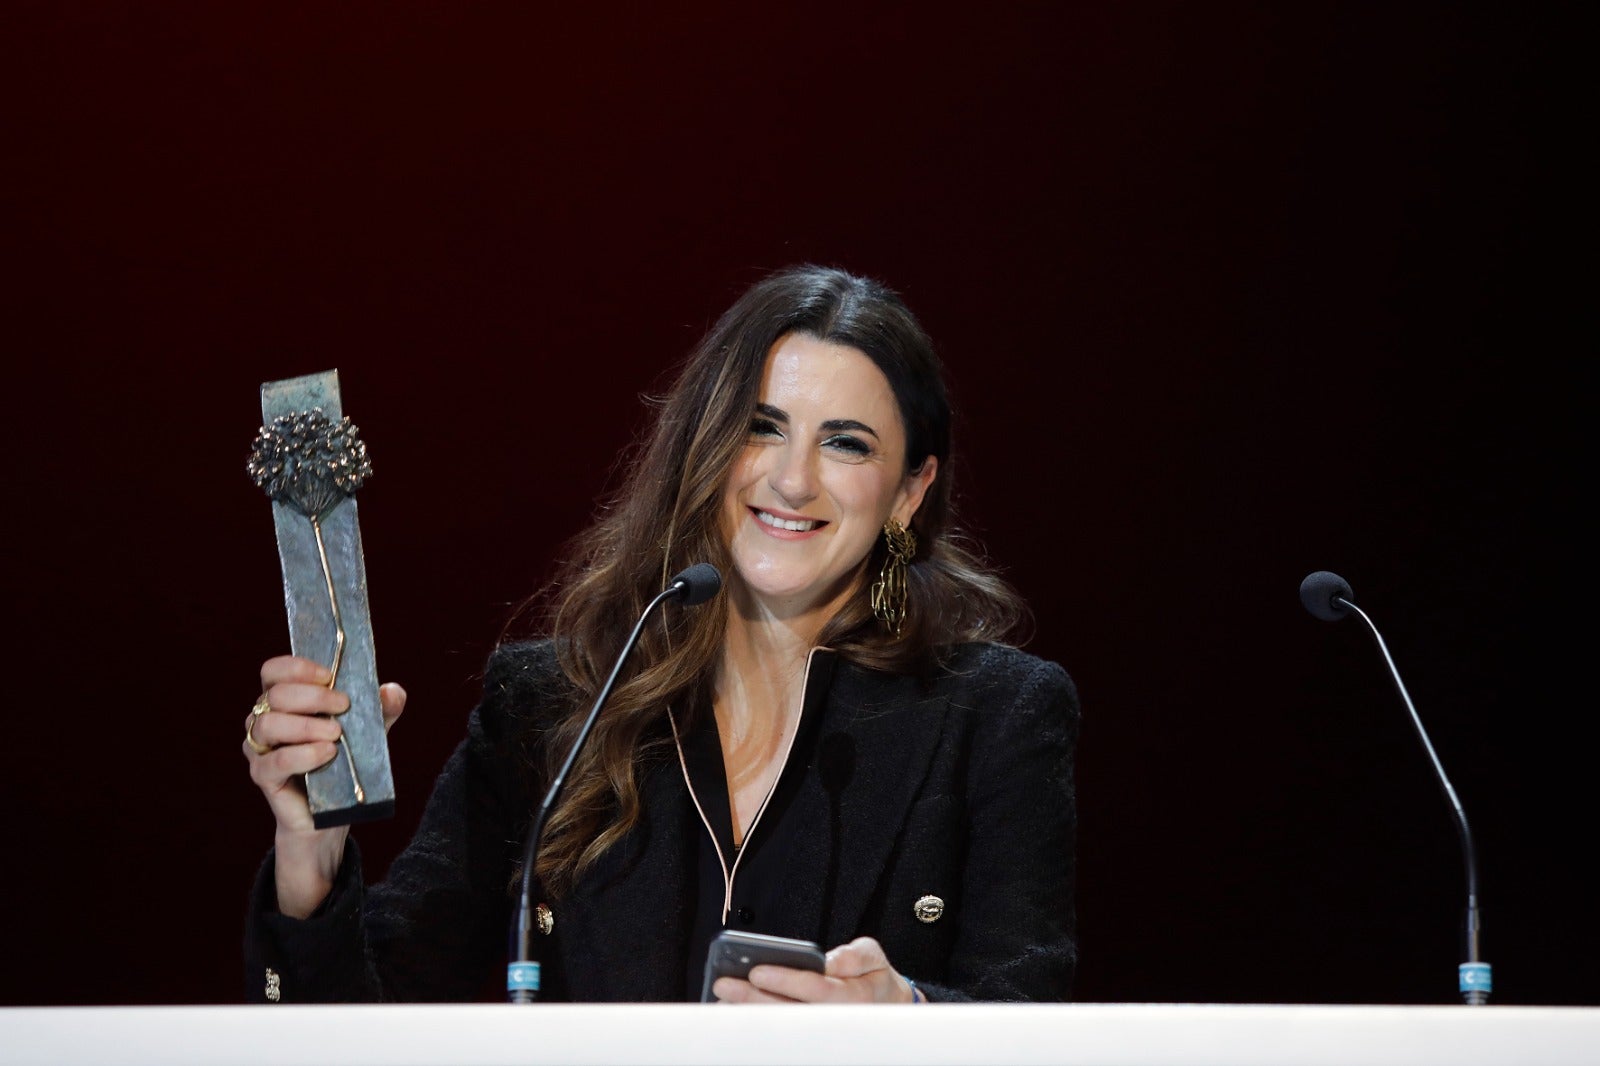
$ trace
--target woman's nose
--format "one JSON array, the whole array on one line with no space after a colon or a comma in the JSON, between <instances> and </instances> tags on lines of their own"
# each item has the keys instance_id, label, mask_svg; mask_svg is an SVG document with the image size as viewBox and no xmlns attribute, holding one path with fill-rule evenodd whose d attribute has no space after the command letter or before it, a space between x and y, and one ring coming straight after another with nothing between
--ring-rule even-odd
<instances>
[{"instance_id":1,"label":"woman's nose","mask_svg":"<svg viewBox=\"0 0 1600 1066\"><path fill-rule=\"evenodd\" d=\"M813 456L809 449L791 446L786 446L776 450L775 463L769 475L769 482L787 504L798 509L817 495L817 478Z\"/></svg>"}]
</instances>

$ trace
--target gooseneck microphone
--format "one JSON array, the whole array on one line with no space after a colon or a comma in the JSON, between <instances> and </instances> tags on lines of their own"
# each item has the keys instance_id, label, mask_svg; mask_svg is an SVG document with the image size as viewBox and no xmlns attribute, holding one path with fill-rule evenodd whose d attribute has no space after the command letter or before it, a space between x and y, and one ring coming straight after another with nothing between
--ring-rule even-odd
<instances>
[{"instance_id":1,"label":"gooseneck microphone","mask_svg":"<svg viewBox=\"0 0 1600 1066\"><path fill-rule=\"evenodd\" d=\"M655 609L664 602L676 600L683 606L694 606L710 600L721 587L721 577L716 568L707 563L697 563L682 571L646 606L622 649L608 678L602 687L566 759L551 784L526 836L517 910L513 927L513 942L506 983L509 1002L526 1003L537 1001L540 984L540 963L532 959L531 939L534 922L532 901L535 860L543 828L581 751L629 656L641 636L645 623Z\"/></svg>"},{"instance_id":2,"label":"gooseneck microphone","mask_svg":"<svg viewBox=\"0 0 1600 1066\"><path fill-rule=\"evenodd\" d=\"M1472 1005L1486 1004L1492 990L1491 967L1480 958L1480 927L1477 868L1472 836L1464 810L1432 745L1386 645L1375 624L1353 601L1353 592L1343 578L1327 570L1310 573L1300 584L1300 596L1303 604L1313 616L1326 621L1339 621L1353 612L1367 624L1387 665L1397 689L1410 714L1416 732L1432 764L1443 791L1453 811L1464 860L1467 896L1464 926L1464 962L1458 967L1458 986L1463 1002Z\"/></svg>"}]
</instances>

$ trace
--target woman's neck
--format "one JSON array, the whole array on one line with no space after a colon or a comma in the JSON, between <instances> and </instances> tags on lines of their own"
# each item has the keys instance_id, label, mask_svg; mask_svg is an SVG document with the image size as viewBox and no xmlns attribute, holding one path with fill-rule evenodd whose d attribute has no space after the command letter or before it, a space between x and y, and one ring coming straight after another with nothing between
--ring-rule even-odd
<instances>
[{"instance_id":1,"label":"woman's neck","mask_svg":"<svg viewBox=\"0 0 1600 1066\"><path fill-rule=\"evenodd\" d=\"M752 619L730 610L715 687L717 715L726 739L729 732L740 738L753 734L782 733L786 719L798 716L803 690L806 667L815 636L810 626L799 628L771 618Z\"/></svg>"},{"instance_id":2,"label":"woman's neck","mask_svg":"<svg viewBox=\"0 0 1600 1066\"><path fill-rule=\"evenodd\" d=\"M754 623L732 610L714 688L713 707L727 780L735 846L739 846L774 785L800 721L807 667L815 633L772 621Z\"/></svg>"}]
</instances>

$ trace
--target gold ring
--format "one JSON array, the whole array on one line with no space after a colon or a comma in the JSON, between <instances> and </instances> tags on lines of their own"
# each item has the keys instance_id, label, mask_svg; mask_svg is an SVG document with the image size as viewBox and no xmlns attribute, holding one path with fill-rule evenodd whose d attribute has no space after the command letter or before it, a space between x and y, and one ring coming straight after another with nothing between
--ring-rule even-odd
<instances>
[{"instance_id":1,"label":"gold ring","mask_svg":"<svg viewBox=\"0 0 1600 1066\"><path fill-rule=\"evenodd\" d=\"M261 743L254 738L252 733L253 727L257 720L271 710L268 696L264 691L251 709L251 715L247 721L245 739L250 748L258 755L263 755L271 751L273 747Z\"/></svg>"}]
</instances>

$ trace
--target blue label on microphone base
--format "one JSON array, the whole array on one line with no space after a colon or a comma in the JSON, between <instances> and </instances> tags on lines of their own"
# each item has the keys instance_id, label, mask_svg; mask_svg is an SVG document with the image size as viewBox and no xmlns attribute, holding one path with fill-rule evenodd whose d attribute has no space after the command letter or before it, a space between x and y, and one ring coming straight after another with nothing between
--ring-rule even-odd
<instances>
[{"instance_id":1,"label":"blue label on microphone base","mask_svg":"<svg viewBox=\"0 0 1600 1066\"><path fill-rule=\"evenodd\" d=\"M517 991L540 991L540 964L536 962L516 962L508 965L506 987L508 992Z\"/></svg>"},{"instance_id":2,"label":"blue label on microphone base","mask_svg":"<svg viewBox=\"0 0 1600 1066\"><path fill-rule=\"evenodd\" d=\"M1459 989L1460 993L1477 992L1492 993L1491 966L1486 963L1462 963L1458 968L1459 978Z\"/></svg>"}]
</instances>

